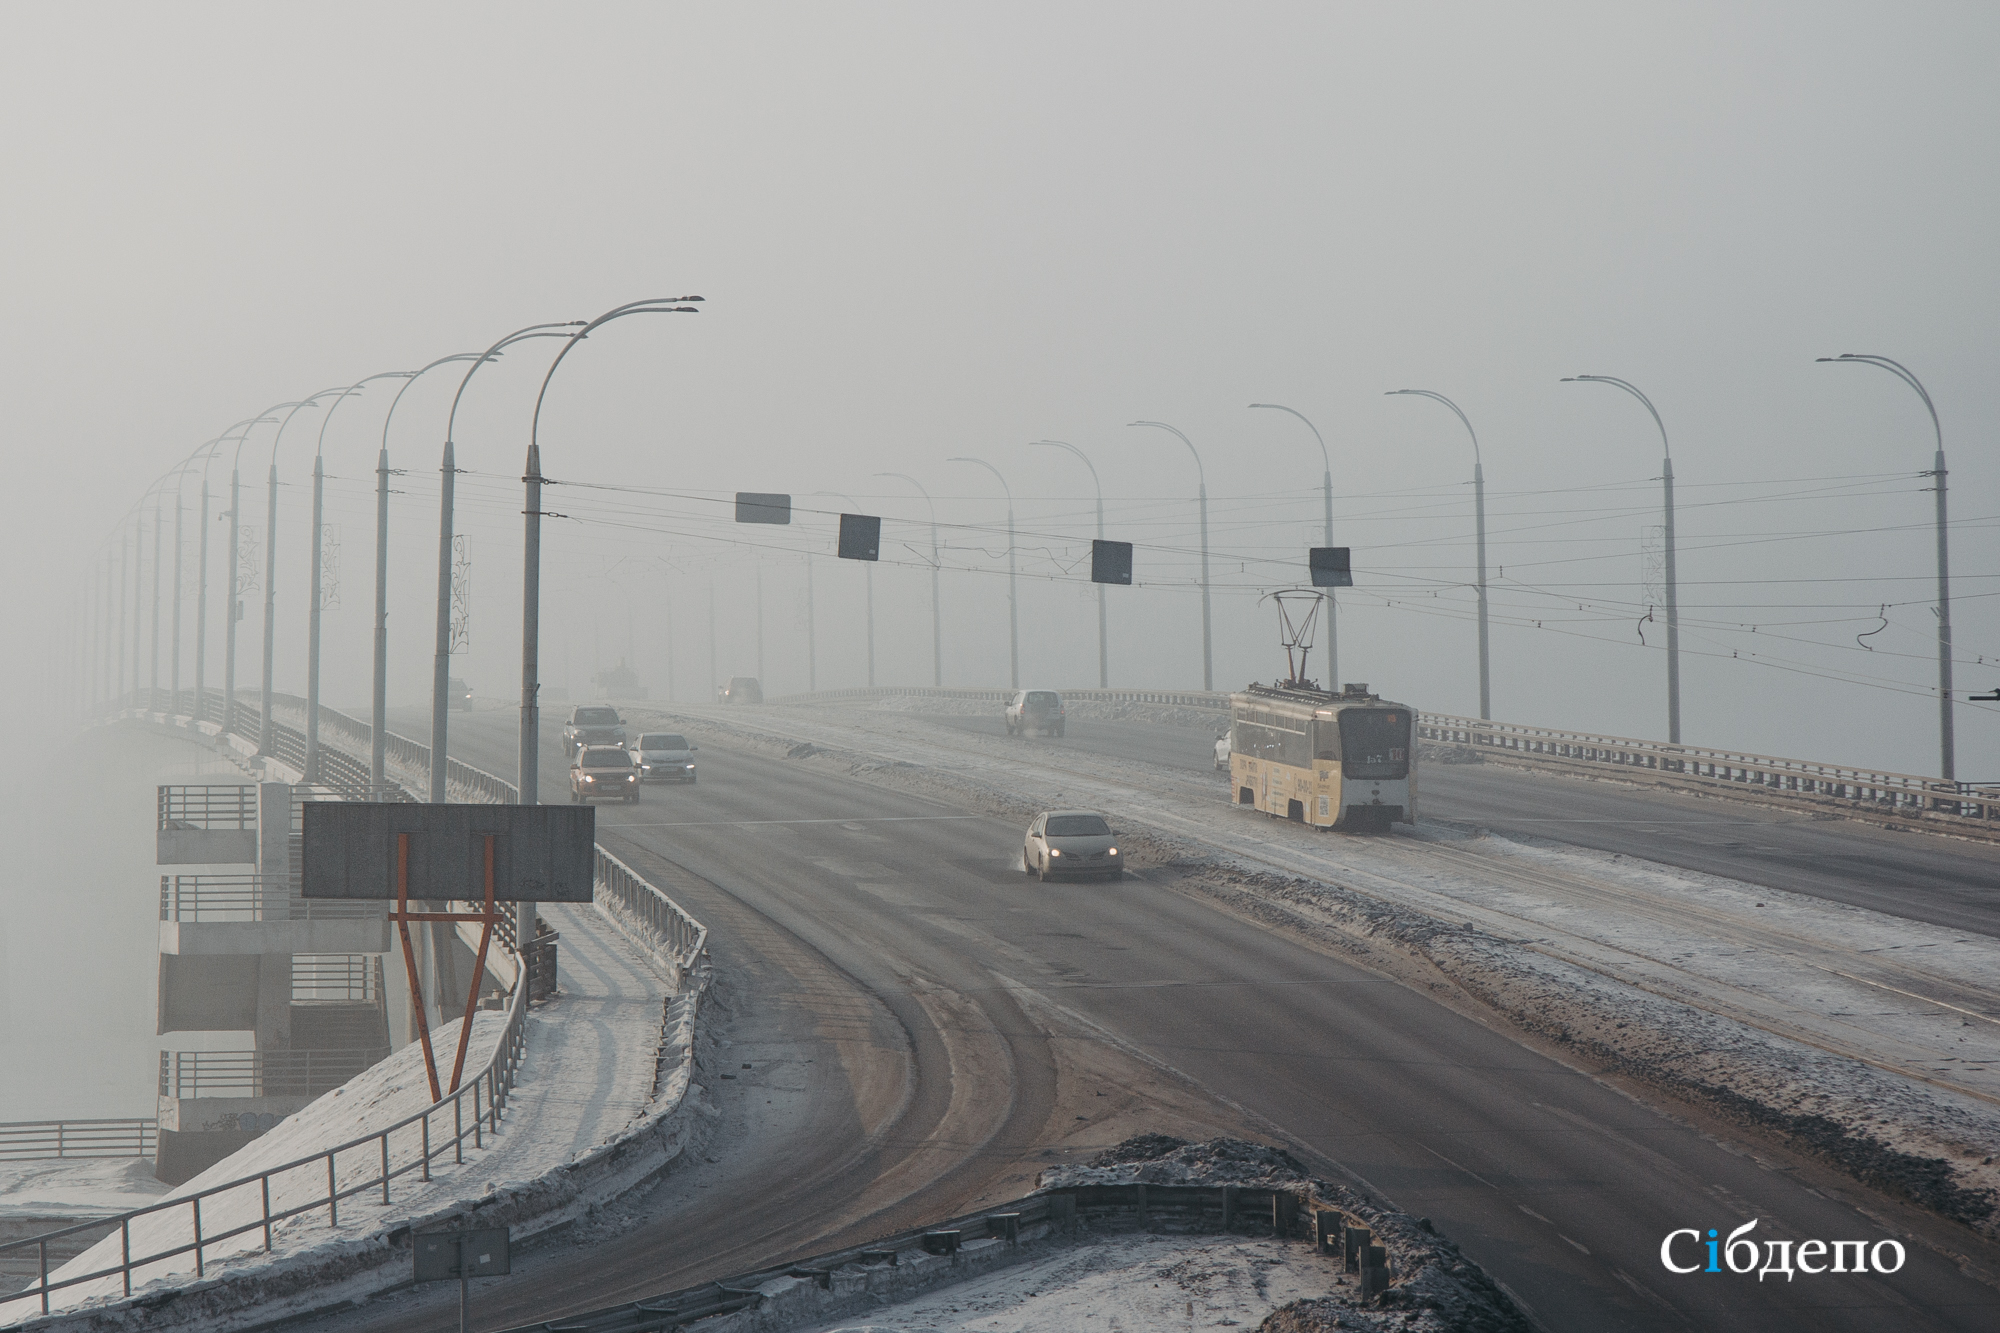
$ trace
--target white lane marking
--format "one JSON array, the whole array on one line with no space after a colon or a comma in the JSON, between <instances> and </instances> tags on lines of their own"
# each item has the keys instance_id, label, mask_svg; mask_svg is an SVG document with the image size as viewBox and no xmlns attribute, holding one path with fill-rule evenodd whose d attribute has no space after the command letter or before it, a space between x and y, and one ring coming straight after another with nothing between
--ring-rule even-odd
<instances>
[{"instance_id":1,"label":"white lane marking","mask_svg":"<svg viewBox=\"0 0 2000 1333\"><path fill-rule=\"evenodd\" d=\"M787 819L666 822L620 822L606 826L623 829L632 828L659 828L716 826L725 827L764 825L803 825L891 822L937 822L987 819L991 816L975 815L933 816L840 818Z\"/></svg>"}]
</instances>

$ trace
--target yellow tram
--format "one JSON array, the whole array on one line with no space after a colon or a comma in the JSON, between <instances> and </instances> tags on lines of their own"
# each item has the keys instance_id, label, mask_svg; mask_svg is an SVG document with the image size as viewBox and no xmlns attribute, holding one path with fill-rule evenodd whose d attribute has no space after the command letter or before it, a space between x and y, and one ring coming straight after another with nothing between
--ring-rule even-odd
<instances>
[{"instance_id":1,"label":"yellow tram","mask_svg":"<svg viewBox=\"0 0 2000 1333\"><path fill-rule=\"evenodd\" d=\"M1235 804L1318 827L1352 830L1386 831L1393 822L1415 823L1417 786L1412 709L1371 695L1366 684L1348 684L1337 694L1292 684L1254 685L1231 696L1230 771Z\"/></svg>"}]
</instances>

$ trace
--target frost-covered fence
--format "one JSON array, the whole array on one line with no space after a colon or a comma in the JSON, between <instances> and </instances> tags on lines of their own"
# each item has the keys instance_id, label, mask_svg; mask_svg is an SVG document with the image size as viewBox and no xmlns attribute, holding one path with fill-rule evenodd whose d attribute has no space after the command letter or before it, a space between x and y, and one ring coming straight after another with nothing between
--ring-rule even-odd
<instances>
[{"instance_id":1,"label":"frost-covered fence","mask_svg":"<svg viewBox=\"0 0 2000 1333\"><path fill-rule=\"evenodd\" d=\"M0 1123L0 1160L67 1158L150 1157L157 1151L157 1121L153 1119L124 1118L46 1120Z\"/></svg>"},{"instance_id":2,"label":"frost-covered fence","mask_svg":"<svg viewBox=\"0 0 2000 1333\"><path fill-rule=\"evenodd\" d=\"M42 1314L50 1312L52 1293L89 1284L105 1284L88 1295L130 1295L136 1285L177 1269L172 1261L192 1254L196 1278L204 1277L210 1260L249 1249L273 1250L273 1229L287 1219L325 1209L329 1224L337 1227L341 1202L361 1196L388 1206L394 1181L414 1173L429 1183L432 1165L445 1155L462 1164L467 1139L475 1149L498 1130L524 1054L525 969L517 969L502 1027L487 1058L445 1099L386 1127L261 1171L135 1210L0 1245L0 1259L32 1253L38 1280L0 1300L0 1318L12 1322L24 1317L23 1302L36 1301ZM116 1262L91 1261L112 1243L109 1237L53 1275L49 1267L50 1250L68 1237L116 1227Z\"/></svg>"}]
</instances>

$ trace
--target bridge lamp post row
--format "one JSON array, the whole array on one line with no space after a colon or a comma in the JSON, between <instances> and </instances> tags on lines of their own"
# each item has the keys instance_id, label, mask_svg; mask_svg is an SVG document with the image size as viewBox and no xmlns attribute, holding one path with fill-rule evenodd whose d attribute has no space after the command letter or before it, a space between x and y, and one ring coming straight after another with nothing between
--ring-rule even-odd
<instances>
[{"instance_id":1,"label":"bridge lamp post row","mask_svg":"<svg viewBox=\"0 0 2000 1333\"><path fill-rule=\"evenodd\" d=\"M1406 395L1422 396L1442 403L1456 415L1466 427L1475 452L1474 482L1476 527L1478 671L1479 677L1479 718L1491 721L1489 654L1487 568L1483 470L1476 433L1468 419L1452 400L1436 392L1420 389L1400 389L1387 392L1385 396Z\"/></svg>"},{"instance_id":2,"label":"bridge lamp post row","mask_svg":"<svg viewBox=\"0 0 2000 1333\"><path fill-rule=\"evenodd\" d=\"M1267 409L1287 412L1305 423L1313 433L1322 453L1323 466L1324 546L1333 546L1330 458L1323 437L1308 417L1294 409L1283 405L1263 403L1248 404L1251 409ZM1337 603L1333 588L1326 588L1322 594L1326 612L1325 621L1327 631L1329 688L1335 691L1340 689L1338 662Z\"/></svg>"},{"instance_id":3,"label":"bridge lamp post row","mask_svg":"<svg viewBox=\"0 0 2000 1333\"><path fill-rule=\"evenodd\" d=\"M1203 690L1212 693L1213 687L1207 499L1204 468L1192 442L1178 429L1165 423L1152 421L1134 421L1129 426L1162 429L1172 434L1188 447L1197 465L1199 486L1198 493L1200 530L1203 658Z\"/></svg>"}]
</instances>

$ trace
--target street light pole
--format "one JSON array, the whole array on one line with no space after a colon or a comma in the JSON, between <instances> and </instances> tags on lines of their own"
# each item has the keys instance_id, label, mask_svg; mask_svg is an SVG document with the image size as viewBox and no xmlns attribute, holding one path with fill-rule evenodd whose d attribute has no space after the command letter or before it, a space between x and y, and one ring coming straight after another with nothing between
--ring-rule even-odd
<instances>
[{"instance_id":1,"label":"street light pole","mask_svg":"<svg viewBox=\"0 0 2000 1333\"><path fill-rule=\"evenodd\" d=\"M319 398L342 390L337 386L317 392L289 411L274 438L268 475L267 521L265 539L266 568L264 606L260 733L257 754L261 757L272 755L275 742L275 726L273 714L274 627L276 550L275 529L275 509L277 497L277 477L275 461L284 431L293 417L305 407L316 406Z\"/></svg>"},{"instance_id":2,"label":"street light pole","mask_svg":"<svg viewBox=\"0 0 2000 1333\"><path fill-rule=\"evenodd\" d=\"M312 784L318 781L321 659L321 627L323 607L323 443L328 426L342 401L361 392L366 383L385 378L411 378L414 372L400 372L374 374L341 391L324 414L316 443L312 505L311 600L310 604L305 781ZM386 515L378 513L378 520Z\"/></svg>"},{"instance_id":3,"label":"street light pole","mask_svg":"<svg viewBox=\"0 0 2000 1333\"><path fill-rule=\"evenodd\" d=\"M867 681L868 687L873 688L876 680L876 660L873 610L872 571L875 562L868 561L864 562ZM842 500L854 508L852 512L859 514L861 507L852 497L842 493L820 490L812 493L818 496L826 496Z\"/></svg>"},{"instance_id":4,"label":"street light pole","mask_svg":"<svg viewBox=\"0 0 2000 1333\"><path fill-rule=\"evenodd\" d=\"M471 379L480 367L497 358L503 348L517 341L537 337L571 337L566 331L581 326L585 321L559 321L527 326L503 337L472 361L454 396L447 423L447 436L442 453L439 543L428 800L433 803L447 802L449 675L451 651L451 578L456 465L454 440L456 412Z\"/></svg>"},{"instance_id":5,"label":"street light pole","mask_svg":"<svg viewBox=\"0 0 2000 1333\"><path fill-rule=\"evenodd\" d=\"M161 504L156 495L153 512L152 600L150 624L150 660L147 707L148 712L159 712L160 639L161 603L161 572L163 540L163 530Z\"/></svg>"},{"instance_id":6,"label":"street light pole","mask_svg":"<svg viewBox=\"0 0 2000 1333\"><path fill-rule=\"evenodd\" d=\"M1020 686L1019 670L1015 517L1011 490L998 470L985 460L971 457L955 457L946 461L975 464L984 468L999 480L1007 497L1008 543L1008 591L1010 646L1010 689L1018 690Z\"/></svg>"},{"instance_id":7,"label":"street light pole","mask_svg":"<svg viewBox=\"0 0 2000 1333\"><path fill-rule=\"evenodd\" d=\"M1436 392L1418 389L1387 390L1385 396L1406 395L1422 396L1440 402L1456 414L1468 431L1475 453L1474 473L1478 583L1477 595L1480 719L1491 720L1488 645L1488 609L1485 514L1483 492L1483 469L1476 435L1467 417L1450 399Z\"/></svg>"},{"instance_id":8,"label":"street light pole","mask_svg":"<svg viewBox=\"0 0 2000 1333\"><path fill-rule=\"evenodd\" d=\"M1185 435L1177 429L1165 423L1149 421L1136 421L1128 424L1163 429L1175 435L1189 448L1197 463L1199 486L1203 652L1203 690L1213 692L1208 529L1205 472L1197 451Z\"/></svg>"},{"instance_id":9,"label":"street light pole","mask_svg":"<svg viewBox=\"0 0 2000 1333\"><path fill-rule=\"evenodd\" d=\"M418 378L440 365L473 359L477 353L461 353L440 358L406 375L385 416L377 466L372 696L371 722L370 798L384 800L388 786L386 778L387 570L388 503L390 470L387 449L390 426L403 395Z\"/></svg>"},{"instance_id":10,"label":"street light pole","mask_svg":"<svg viewBox=\"0 0 2000 1333\"><path fill-rule=\"evenodd\" d=\"M544 482L538 444L539 417L550 381L569 353L595 330L612 321L630 315L648 313L699 313L695 306L675 303L700 302L700 296L650 299L622 304L579 326L550 364L539 389L531 423L531 438L525 464L523 625L522 670L517 771L518 802L525 805L538 804L538 773L539 611L541 491ZM519 919L520 940L533 938L533 904L525 904Z\"/></svg>"},{"instance_id":11,"label":"street light pole","mask_svg":"<svg viewBox=\"0 0 2000 1333\"><path fill-rule=\"evenodd\" d=\"M1313 433L1322 452L1323 464L1323 502L1324 532L1323 545L1330 548L1333 544L1330 457L1323 438L1314 423L1302 413L1284 405L1260 403L1247 405L1253 409L1279 410L1291 414L1306 424ZM1327 587L1322 594L1326 610L1328 689L1337 693L1341 689L1338 662L1337 604L1335 590Z\"/></svg>"},{"instance_id":12,"label":"street light pole","mask_svg":"<svg viewBox=\"0 0 2000 1333\"><path fill-rule=\"evenodd\" d=\"M1066 442L1053 440L1031 442L1031 447L1057 447L1070 453L1083 462L1092 476L1095 495L1096 519L1096 537L1101 543L1104 538L1104 521L1101 485L1094 466L1079 448ZM1099 583L1096 587L1099 651L1100 689L1108 689L1108 641L1105 585Z\"/></svg>"},{"instance_id":13,"label":"street light pole","mask_svg":"<svg viewBox=\"0 0 2000 1333\"><path fill-rule=\"evenodd\" d=\"M1650 400L1636 386L1615 377L1582 375L1574 377L1565 377L1562 382L1602 382L1623 390L1638 400L1653 418L1661 434L1664 454L1662 478L1663 487L1666 598L1667 610L1669 743L1678 745L1681 740L1681 718L1679 680L1675 526L1673 491L1674 478L1668 441L1662 420Z\"/></svg>"},{"instance_id":14,"label":"street light pole","mask_svg":"<svg viewBox=\"0 0 2000 1333\"><path fill-rule=\"evenodd\" d=\"M933 619L934 686L942 687L940 568L938 533L934 503L925 488L914 477L894 472L877 472L875 476L901 479L913 485L926 500L931 514L930 534Z\"/></svg>"},{"instance_id":15,"label":"street light pole","mask_svg":"<svg viewBox=\"0 0 2000 1333\"><path fill-rule=\"evenodd\" d=\"M1953 708L1952 635L1950 613L1947 508L1947 471L1939 421L1933 401L1919 379L1902 364L1883 356L1868 354L1844 354L1838 357L1816 358L1822 362L1874 365L1895 375L1912 388L1922 400L1933 422L1936 447L1931 475L1935 477L1935 537L1936 557L1940 775L1945 781L1955 781L1955 745Z\"/></svg>"}]
</instances>

